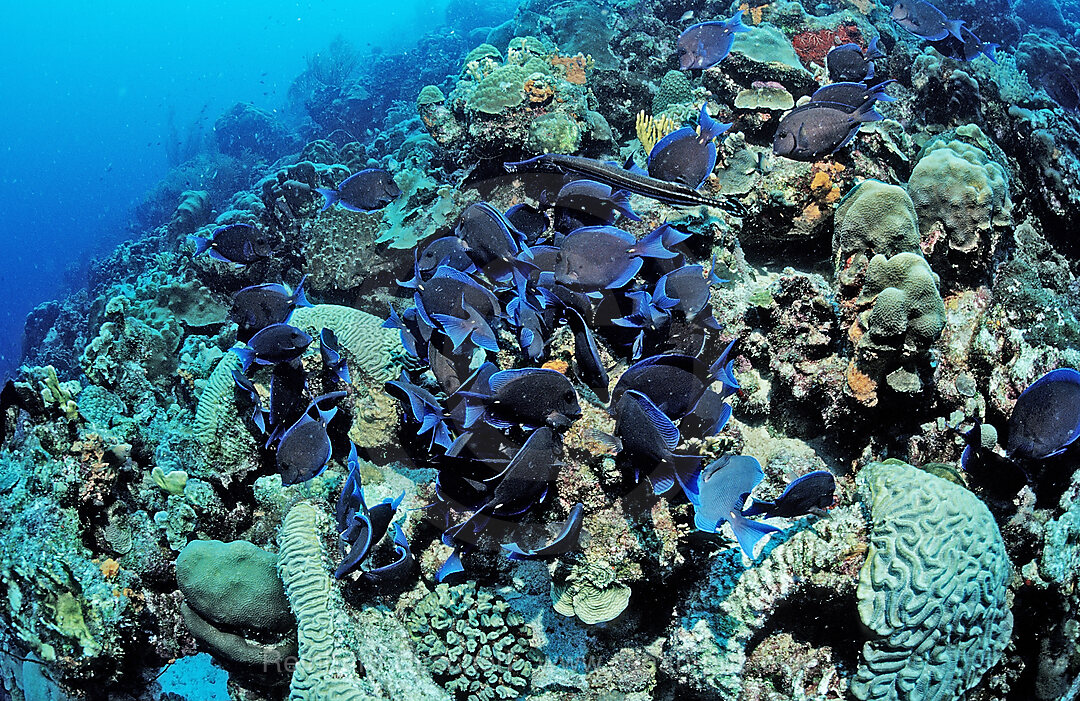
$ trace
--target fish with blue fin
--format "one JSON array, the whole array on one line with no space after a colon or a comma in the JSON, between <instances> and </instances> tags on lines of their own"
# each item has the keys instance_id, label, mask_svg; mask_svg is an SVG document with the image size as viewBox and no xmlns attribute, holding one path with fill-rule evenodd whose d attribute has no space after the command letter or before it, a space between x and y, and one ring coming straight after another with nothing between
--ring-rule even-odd
<instances>
[{"instance_id":1,"label":"fish with blue fin","mask_svg":"<svg viewBox=\"0 0 1080 701\"><path fill-rule=\"evenodd\" d=\"M556 282L577 289L588 291L620 288L629 283L641 268L643 257L669 258L678 255L664 247L663 238L668 225L662 225L639 241L630 233L611 226L585 227L568 234L561 243L554 277Z\"/></svg>"},{"instance_id":2,"label":"fish with blue fin","mask_svg":"<svg viewBox=\"0 0 1080 701\"><path fill-rule=\"evenodd\" d=\"M1045 374L1025 389L1018 398L1007 421L1005 448L1011 457L1042 459L1060 454L1080 437L1080 372L1071 368L1059 368Z\"/></svg>"},{"instance_id":3,"label":"fish with blue fin","mask_svg":"<svg viewBox=\"0 0 1080 701\"><path fill-rule=\"evenodd\" d=\"M851 142L862 124L883 119L874 109L874 101L866 102L852 112L847 105L829 102L812 101L790 111L781 119L773 140L773 151L776 155L802 161L812 161L839 150Z\"/></svg>"},{"instance_id":4,"label":"fish with blue fin","mask_svg":"<svg viewBox=\"0 0 1080 701\"><path fill-rule=\"evenodd\" d=\"M555 536L545 541L531 543L523 541L518 530L518 538L513 542L503 544L502 548L507 551L510 560L541 560L548 559L580 549L579 540L583 521L584 505L579 502L572 507L565 521L559 528Z\"/></svg>"},{"instance_id":5,"label":"fish with blue fin","mask_svg":"<svg viewBox=\"0 0 1080 701\"><path fill-rule=\"evenodd\" d=\"M961 29L959 39L951 35L947 36L943 40L929 42L934 49L944 56L958 60L970 62L982 55L986 56L991 62L996 63L995 51L999 45L995 43L982 42L979 37L964 25Z\"/></svg>"},{"instance_id":6,"label":"fish with blue fin","mask_svg":"<svg viewBox=\"0 0 1080 701\"><path fill-rule=\"evenodd\" d=\"M388 381L386 386L399 390L409 403L412 419L420 424L417 435L431 433L430 450L436 445L446 448L450 447L452 440L447 422L447 416L442 403L429 391L408 381L407 377L403 374L399 380Z\"/></svg>"},{"instance_id":7,"label":"fish with blue fin","mask_svg":"<svg viewBox=\"0 0 1080 701\"><path fill-rule=\"evenodd\" d=\"M391 203L401 195L401 191L394 179L392 174L385 170L377 168L360 170L343 181L335 188L316 188L325 199L322 209L324 211L337 204L350 211L359 212L367 212L381 209Z\"/></svg>"},{"instance_id":8,"label":"fish with blue fin","mask_svg":"<svg viewBox=\"0 0 1080 701\"><path fill-rule=\"evenodd\" d=\"M473 262L469 255L469 248L463 240L454 234L436 239L425 246L417 261L417 277L421 278L421 282L429 278L434 274L438 267L444 265L463 272L471 272L474 268Z\"/></svg>"},{"instance_id":9,"label":"fish with blue fin","mask_svg":"<svg viewBox=\"0 0 1080 701\"><path fill-rule=\"evenodd\" d=\"M682 32L677 41L677 51L681 70L706 69L719 63L730 53L736 33L752 31L741 20L743 12L739 10L728 21L711 21L694 24Z\"/></svg>"},{"instance_id":10,"label":"fish with blue fin","mask_svg":"<svg viewBox=\"0 0 1080 701\"><path fill-rule=\"evenodd\" d=\"M327 430L327 426L337 413L337 406L324 410L319 404L346 396L346 392L330 392L314 399L303 416L283 433L277 446L276 455L276 463L282 479L282 485L287 486L307 481L321 474L329 462L332 455L332 446ZM313 408L317 413L317 419L310 414Z\"/></svg>"},{"instance_id":11,"label":"fish with blue fin","mask_svg":"<svg viewBox=\"0 0 1080 701\"><path fill-rule=\"evenodd\" d=\"M575 179L563 186L558 193L555 203L555 212L558 220L563 210L574 213L582 225L603 225L613 223L619 214L633 221L640 221L640 217L633 211L629 201L629 192L624 189L616 189L607 184L588 179Z\"/></svg>"},{"instance_id":12,"label":"fish with blue fin","mask_svg":"<svg viewBox=\"0 0 1080 701\"><path fill-rule=\"evenodd\" d=\"M347 384L352 383L346 360L340 353L340 346L336 335L332 329L324 328L320 332L320 352L325 372L332 375L339 381Z\"/></svg>"},{"instance_id":13,"label":"fish with blue fin","mask_svg":"<svg viewBox=\"0 0 1080 701\"><path fill-rule=\"evenodd\" d=\"M593 390L601 401L606 402L609 397L609 379L601 358L592 332L580 314L572 308L565 308L566 319L574 336L574 357L579 377L589 388Z\"/></svg>"},{"instance_id":14,"label":"fish with blue fin","mask_svg":"<svg viewBox=\"0 0 1080 701\"><path fill-rule=\"evenodd\" d=\"M498 428L505 428L516 425L537 428L546 425L564 429L582 414L576 392L568 379L557 371L544 368L522 368L500 371L492 374L488 381L491 390L484 395L478 392L458 393L479 403L467 405L465 427L471 427L481 419Z\"/></svg>"},{"instance_id":15,"label":"fish with blue fin","mask_svg":"<svg viewBox=\"0 0 1080 701\"><path fill-rule=\"evenodd\" d=\"M961 30L964 24L961 20L949 20L943 12L933 5L925 0L897 0L890 12L890 17L902 27L914 35L931 42L942 40L951 35L959 41L963 41Z\"/></svg>"},{"instance_id":16,"label":"fish with blue fin","mask_svg":"<svg viewBox=\"0 0 1080 701\"><path fill-rule=\"evenodd\" d=\"M206 253L213 259L237 265L246 265L271 257L273 241L269 235L260 231L250 224L236 223L215 228L210 237L189 236L190 240L194 243L196 256Z\"/></svg>"},{"instance_id":17,"label":"fish with blue fin","mask_svg":"<svg viewBox=\"0 0 1080 701\"><path fill-rule=\"evenodd\" d=\"M832 83L824 86L815 91L811 97L811 101L838 104L848 107L852 113L868 102L881 101L889 102L896 100L885 92L885 88L896 81L891 79L869 86L860 82L848 82Z\"/></svg>"},{"instance_id":18,"label":"fish with blue fin","mask_svg":"<svg viewBox=\"0 0 1080 701\"><path fill-rule=\"evenodd\" d=\"M299 364L282 363L275 366L271 372L268 413L268 427L272 430L266 443L267 447L276 442L284 431L298 420L305 411L309 403L307 396L307 374Z\"/></svg>"},{"instance_id":19,"label":"fish with blue fin","mask_svg":"<svg viewBox=\"0 0 1080 701\"><path fill-rule=\"evenodd\" d=\"M722 395L708 388L688 415L682 417L679 422L679 429L684 436L702 439L718 434L726 426L732 415L732 406L727 403Z\"/></svg>"},{"instance_id":20,"label":"fish with blue fin","mask_svg":"<svg viewBox=\"0 0 1080 701\"><path fill-rule=\"evenodd\" d=\"M523 235L530 244L540 239L547 232L551 225L550 218L540 210L527 203L520 203L512 206L503 214L515 229Z\"/></svg>"},{"instance_id":21,"label":"fish with blue fin","mask_svg":"<svg viewBox=\"0 0 1080 701\"><path fill-rule=\"evenodd\" d=\"M308 301L304 292L305 275L293 291L283 284L269 283L245 287L234 294L230 316L240 327L238 333L253 334L272 324L287 323L295 308L312 306Z\"/></svg>"},{"instance_id":22,"label":"fish with blue fin","mask_svg":"<svg viewBox=\"0 0 1080 701\"><path fill-rule=\"evenodd\" d=\"M495 353L499 352L499 345L494 331L489 323L478 311L463 300L461 306L467 317L463 319L453 315L433 313L431 317L437 322L453 343L453 349L456 353L466 340L471 340L475 346Z\"/></svg>"},{"instance_id":23,"label":"fish with blue fin","mask_svg":"<svg viewBox=\"0 0 1080 701\"><path fill-rule=\"evenodd\" d=\"M614 409L624 391L633 390L639 392L647 397L672 420L677 420L690 413L713 381L725 374L725 369L730 362L728 358L734 345L734 339L711 366L706 364L697 357L678 354L664 354L648 357L629 367L620 377L612 393L611 405Z\"/></svg>"},{"instance_id":24,"label":"fish with blue fin","mask_svg":"<svg viewBox=\"0 0 1080 701\"><path fill-rule=\"evenodd\" d=\"M717 151L714 139L728 131L733 124L719 122L709 116L706 103L699 113L698 128L683 127L663 137L651 150L648 157L648 172L651 177L666 181L679 183L695 189L701 187L717 165Z\"/></svg>"},{"instance_id":25,"label":"fish with blue fin","mask_svg":"<svg viewBox=\"0 0 1080 701\"><path fill-rule=\"evenodd\" d=\"M245 347L235 347L231 349L240 359L245 373L252 364L273 365L295 361L304 353L314 339L302 329L283 323L267 326L251 337Z\"/></svg>"},{"instance_id":26,"label":"fish with blue fin","mask_svg":"<svg viewBox=\"0 0 1080 701\"><path fill-rule=\"evenodd\" d=\"M432 315L439 314L463 319L468 317L465 305L472 307L491 323L502 314L502 309L495 294L471 276L444 265L439 267L431 278L419 285L414 295L414 304L422 320L429 327L436 329L437 325Z\"/></svg>"},{"instance_id":27,"label":"fish with blue fin","mask_svg":"<svg viewBox=\"0 0 1080 701\"><path fill-rule=\"evenodd\" d=\"M253 424L259 429L259 431L265 434L266 430L266 418L261 399L258 391L252 381L238 370L234 369L231 373L237 387L244 393L252 407L251 419Z\"/></svg>"},{"instance_id":28,"label":"fish with blue fin","mask_svg":"<svg viewBox=\"0 0 1080 701\"><path fill-rule=\"evenodd\" d=\"M782 530L774 526L749 519L744 514L745 500L764 477L763 469L754 457L741 455L726 455L705 467L699 475L697 488L698 502L694 505L695 525L698 530L715 534L724 522L729 523L740 547L748 558L753 559L755 547L762 538Z\"/></svg>"},{"instance_id":29,"label":"fish with blue fin","mask_svg":"<svg viewBox=\"0 0 1080 701\"><path fill-rule=\"evenodd\" d=\"M875 72L874 60L885 57L885 53L878 47L879 37L875 36L865 51L857 44L849 43L834 47L825 55L825 64L830 82L834 83L847 82L863 82L873 79Z\"/></svg>"},{"instance_id":30,"label":"fish with blue fin","mask_svg":"<svg viewBox=\"0 0 1080 701\"><path fill-rule=\"evenodd\" d=\"M750 506L743 511L743 516L748 517L753 516L795 518L808 514L823 515L825 510L833 505L835 501L836 482L832 473L826 470L817 470L801 476L789 483L779 497L773 501L752 498Z\"/></svg>"},{"instance_id":31,"label":"fish with blue fin","mask_svg":"<svg viewBox=\"0 0 1080 701\"><path fill-rule=\"evenodd\" d=\"M394 526L394 544L397 557L392 563L380 567L363 569L363 578L371 580L381 580L392 574L398 574L411 563L411 551L399 524L392 523L397 510L404 497L404 491L395 499L387 499L369 509L365 502L355 443L351 444L348 462L349 473L338 501L336 511L339 533L339 548L342 558L334 573L335 578L340 579L362 566L363 562L371 555L374 547L386 534L390 526Z\"/></svg>"},{"instance_id":32,"label":"fish with blue fin","mask_svg":"<svg viewBox=\"0 0 1080 701\"><path fill-rule=\"evenodd\" d=\"M695 488L698 472L701 467L701 457L694 455L678 454L674 452L680 441L680 433L669 417L664 414L647 396L634 390L628 390L621 395L615 407L615 435L618 439L620 460L632 466L636 482L644 475L648 478L655 494L666 495L678 485L692 503L696 498Z\"/></svg>"},{"instance_id":33,"label":"fish with blue fin","mask_svg":"<svg viewBox=\"0 0 1080 701\"><path fill-rule=\"evenodd\" d=\"M463 210L455 229L455 235L466 245L466 252L477 268L490 271L488 277L493 279L500 276L510 266L521 262L516 258L522 249L523 241L518 238L520 234L511 226L502 213L487 203L482 202L470 205Z\"/></svg>"}]
</instances>

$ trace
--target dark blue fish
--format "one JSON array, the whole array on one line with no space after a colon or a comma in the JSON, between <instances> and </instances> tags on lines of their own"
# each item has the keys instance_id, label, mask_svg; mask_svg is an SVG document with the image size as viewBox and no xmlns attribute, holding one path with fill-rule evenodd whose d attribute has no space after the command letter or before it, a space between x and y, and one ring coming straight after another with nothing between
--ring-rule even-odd
<instances>
[{"instance_id":1,"label":"dark blue fish","mask_svg":"<svg viewBox=\"0 0 1080 701\"><path fill-rule=\"evenodd\" d=\"M330 328L323 328L320 332L320 351L323 361L324 371L334 375L339 382L351 383L350 374L345 360L340 352L338 340L335 333Z\"/></svg>"},{"instance_id":2,"label":"dark blue fish","mask_svg":"<svg viewBox=\"0 0 1080 701\"><path fill-rule=\"evenodd\" d=\"M545 542L531 543L523 543L520 538L514 542L503 544L502 548L508 552L509 560L538 560L551 558L580 548L579 540L582 524L584 508L583 503L576 503L571 509L569 515L554 537L549 539Z\"/></svg>"},{"instance_id":3,"label":"dark blue fish","mask_svg":"<svg viewBox=\"0 0 1080 701\"><path fill-rule=\"evenodd\" d=\"M436 324L431 315L438 314L460 318L467 318L466 305L472 307L491 323L501 314L501 308L495 294L468 275L444 265L438 268L435 275L428 280L419 285L414 296L414 303L421 318L430 328L435 328Z\"/></svg>"},{"instance_id":4,"label":"dark blue fish","mask_svg":"<svg viewBox=\"0 0 1080 701\"><path fill-rule=\"evenodd\" d=\"M574 335L574 357L580 379L593 390L601 401L606 402L609 397L608 383L609 379L591 331L580 314L572 308L566 308L565 312L568 323Z\"/></svg>"},{"instance_id":5,"label":"dark blue fish","mask_svg":"<svg viewBox=\"0 0 1080 701\"><path fill-rule=\"evenodd\" d=\"M269 325L250 338L246 347L235 347L231 349L241 360L245 373L252 363L270 365L294 361L302 355L313 340L311 336L299 328L282 323Z\"/></svg>"},{"instance_id":6,"label":"dark blue fish","mask_svg":"<svg viewBox=\"0 0 1080 701\"><path fill-rule=\"evenodd\" d=\"M195 246L195 256L200 255L205 252L213 259L239 265L246 265L270 257L272 249L272 239L249 224L237 223L219 227L214 230L210 238L195 236L189 236Z\"/></svg>"},{"instance_id":7,"label":"dark blue fish","mask_svg":"<svg viewBox=\"0 0 1080 701\"><path fill-rule=\"evenodd\" d=\"M516 230L525 236L529 243L537 240L546 233L550 225L550 221L544 213L526 203L520 203L510 207L505 213L506 218Z\"/></svg>"},{"instance_id":8,"label":"dark blue fish","mask_svg":"<svg viewBox=\"0 0 1080 701\"><path fill-rule=\"evenodd\" d=\"M881 120L882 116L873 109L874 102L866 102L852 113L847 106L836 103L812 101L787 113L780 121L773 142L773 152L777 155L797 160L809 161L816 160L845 146L853 140L861 124Z\"/></svg>"},{"instance_id":9,"label":"dark blue fish","mask_svg":"<svg viewBox=\"0 0 1080 701\"><path fill-rule=\"evenodd\" d=\"M238 388L242 390L252 406L251 420L262 434L266 432L266 420L260 396L252 381L239 371L234 369L231 374Z\"/></svg>"},{"instance_id":10,"label":"dark blue fish","mask_svg":"<svg viewBox=\"0 0 1080 701\"><path fill-rule=\"evenodd\" d=\"M585 227L568 234L560 245L560 253L556 263L555 282L574 288L589 291L605 289L615 289L626 285L640 271L643 257L668 258L678 255L664 247L663 238L668 225L664 224L639 241L631 233L609 226Z\"/></svg>"},{"instance_id":11,"label":"dark blue fish","mask_svg":"<svg viewBox=\"0 0 1080 701\"><path fill-rule=\"evenodd\" d=\"M1042 376L1023 391L1018 398L1007 423L1006 436L1006 451L1013 457L1041 459L1060 454L1080 437L1080 372L1070 368L1059 368Z\"/></svg>"},{"instance_id":12,"label":"dark blue fish","mask_svg":"<svg viewBox=\"0 0 1080 701\"><path fill-rule=\"evenodd\" d=\"M619 458L633 467L635 481L639 481L642 475L647 476L656 495L668 494L677 484L692 503L696 497L695 488L697 473L701 466L700 456L678 454L674 452L680 441L680 433L670 419L645 394L632 390L626 390L621 396L615 407L615 434L620 444Z\"/></svg>"},{"instance_id":13,"label":"dark blue fish","mask_svg":"<svg viewBox=\"0 0 1080 701\"><path fill-rule=\"evenodd\" d=\"M946 57L964 61L972 61L980 55L984 55L994 63L997 63L994 53L999 44L983 42L974 33L965 27L961 27L961 38L958 39L950 35L939 41L930 42L934 49Z\"/></svg>"},{"instance_id":14,"label":"dark blue fish","mask_svg":"<svg viewBox=\"0 0 1080 701\"><path fill-rule=\"evenodd\" d=\"M387 382L387 386L395 388L401 392L409 403L413 420L421 424L416 435L431 433L430 451L436 444L446 448L450 447L452 440L446 420L447 416L442 404L436 397L427 390L412 383L403 374L401 379Z\"/></svg>"},{"instance_id":15,"label":"dark blue fish","mask_svg":"<svg viewBox=\"0 0 1080 701\"><path fill-rule=\"evenodd\" d=\"M704 268L698 264L691 266L684 266L662 276L655 286L651 299L651 305L667 313L678 312L690 319L697 317L709 303L711 291L710 281L703 276Z\"/></svg>"},{"instance_id":16,"label":"dark blue fish","mask_svg":"<svg viewBox=\"0 0 1080 701\"><path fill-rule=\"evenodd\" d=\"M692 25L682 32L677 41L677 49L681 70L706 69L717 64L729 54L734 40L734 33L751 31L752 30L741 22L742 11L740 9L728 22L712 21Z\"/></svg>"},{"instance_id":17,"label":"dark blue fish","mask_svg":"<svg viewBox=\"0 0 1080 701\"><path fill-rule=\"evenodd\" d=\"M893 6L890 14L891 18L904 28L913 34L928 41L937 41L942 40L951 35L960 41L964 41L960 31L964 23L958 20L949 20L943 12L925 0L898 0Z\"/></svg>"},{"instance_id":18,"label":"dark blue fish","mask_svg":"<svg viewBox=\"0 0 1080 701\"><path fill-rule=\"evenodd\" d=\"M617 213L633 221L640 221L640 217L633 211L629 201L629 191L622 189L616 189L607 184L587 179L576 179L564 185L558 193L555 204L557 215L560 209L584 215L583 224L588 225L602 225L614 222Z\"/></svg>"},{"instance_id":19,"label":"dark blue fish","mask_svg":"<svg viewBox=\"0 0 1080 701\"><path fill-rule=\"evenodd\" d=\"M630 390L638 391L646 396L662 411L673 420L677 420L691 412L712 382L719 377L724 377L726 385L729 380L726 369L732 362L727 359L734 345L734 339L712 366L707 366L697 357L677 354L665 354L649 357L634 364L623 373L612 392L612 408L616 405L623 392Z\"/></svg>"},{"instance_id":20,"label":"dark blue fish","mask_svg":"<svg viewBox=\"0 0 1080 701\"><path fill-rule=\"evenodd\" d=\"M468 256L468 246L456 234L439 238L428 244L420 255L417 262L418 282L430 278L439 266L445 265L460 271L469 272L473 267L472 259Z\"/></svg>"},{"instance_id":21,"label":"dark blue fish","mask_svg":"<svg viewBox=\"0 0 1080 701\"><path fill-rule=\"evenodd\" d=\"M476 309L463 301L462 307L468 318L462 319L455 316L440 314L431 314L432 318L440 325L453 344L453 350L457 351L466 340L471 338L473 344L477 347L497 353L499 348L495 334L490 325Z\"/></svg>"},{"instance_id":22,"label":"dark blue fish","mask_svg":"<svg viewBox=\"0 0 1080 701\"><path fill-rule=\"evenodd\" d=\"M252 334L270 325L278 323L287 323L295 307L311 307L303 291L305 276L293 291L281 284L270 283L246 287L238 291L233 297L233 306L230 316L240 327L240 333Z\"/></svg>"},{"instance_id":23,"label":"dark blue fish","mask_svg":"<svg viewBox=\"0 0 1080 701\"><path fill-rule=\"evenodd\" d=\"M271 375L268 420L272 431L266 443L267 447L277 441L281 434L301 417L309 403L306 398L307 388L306 372L298 364L282 363L274 366Z\"/></svg>"},{"instance_id":24,"label":"dark blue fish","mask_svg":"<svg viewBox=\"0 0 1080 701\"><path fill-rule=\"evenodd\" d=\"M542 368L523 368L495 372L489 379L490 393L473 392L468 394L458 393L480 401L483 405L467 404L465 424L466 428L472 427L481 418L494 427L505 428L517 424L532 428L544 426L566 427L582 414L576 392L568 379L558 371Z\"/></svg>"},{"instance_id":25,"label":"dark blue fish","mask_svg":"<svg viewBox=\"0 0 1080 701\"><path fill-rule=\"evenodd\" d=\"M872 79L875 73L874 60L885 56L884 52L878 48L879 37L875 36L871 41L865 53L859 45L852 43L844 44L833 48L825 55L825 62L830 82L836 83L843 82L862 82Z\"/></svg>"},{"instance_id":26,"label":"dark blue fish","mask_svg":"<svg viewBox=\"0 0 1080 701\"><path fill-rule=\"evenodd\" d=\"M695 526L700 531L715 533L724 521L729 523L741 548L746 556L753 559L754 548L760 539L782 529L746 518L743 510L746 499L765 476L758 461L754 457L739 455L728 455L716 460L701 471L698 481L698 501L695 505Z\"/></svg>"},{"instance_id":27,"label":"dark blue fish","mask_svg":"<svg viewBox=\"0 0 1080 701\"><path fill-rule=\"evenodd\" d=\"M724 397L710 389L705 391L692 411L680 420L679 427L682 434L689 437L704 438L715 435L721 431L730 419L732 412L732 406L724 401Z\"/></svg>"},{"instance_id":28,"label":"dark blue fish","mask_svg":"<svg viewBox=\"0 0 1080 701\"><path fill-rule=\"evenodd\" d=\"M818 102L824 102L845 105L853 112L867 102L880 101L890 102L896 100L885 92L885 87L897 81L890 79L869 87L863 82L841 82L828 84L815 91L811 97L811 101Z\"/></svg>"},{"instance_id":29,"label":"dark blue fish","mask_svg":"<svg viewBox=\"0 0 1080 701\"><path fill-rule=\"evenodd\" d=\"M378 581L399 573L411 563L411 551L399 524L391 523L404 496L404 491L395 499L388 499L369 509L365 502L359 469L359 462L355 444L351 444L348 462L349 473L338 502L336 512L339 531L339 548L343 559L333 574L339 579L360 567L372 552L373 548L386 534L390 525L394 526L394 545L397 559L387 565L362 570L365 579Z\"/></svg>"},{"instance_id":30,"label":"dark blue fish","mask_svg":"<svg viewBox=\"0 0 1080 701\"><path fill-rule=\"evenodd\" d=\"M515 297L507 306L507 313L512 324L519 329L519 341L522 351L532 360L537 360L543 356L545 347L544 331L546 326L539 311L521 297Z\"/></svg>"},{"instance_id":31,"label":"dark blue fish","mask_svg":"<svg viewBox=\"0 0 1080 701\"><path fill-rule=\"evenodd\" d=\"M707 105L703 105L699 115L698 128L683 127L663 137L652 149L648 158L648 172L651 177L671 182L679 183L695 189L702 185L715 168L717 161L717 151L714 140L733 126L729 123L721 123L708 116Z\"/></svg>"},{"instance_id":32,"label":"dark blue fish","mask_svg":"<svg viewBox=\"0 0 1080 701\"><path fill-rule=\"evenodd\" d=\"M389 318L383 323L381 327L399 330L401 342L407 353L415 358L420 358L427 355L426 345L430 341L432 332L434 328L421 317L416 307L409 307L399 316L395 309L391 306Z\"/></svg>"},{"instance_id":33,"label":"dark blue fish","mask_svg":"<svg viewBox=\"0 0 1080 701\"><path fill-rule=\"evenodd\" d=\"M330 439L327 433L327 426L337 413L337 406L324 411L320 406L321 403L346 396L347 392L331 392L313 400L302 417L283 433L277 447L276 460L283 486L287 486L310 480L323 472L332 455L332 448ZM311 413L312 408L316 410L318 418L312 418Z\"/></svg>"},{"instance_id":34,"label":"dark blue fish","mask_svg":"<svg viewBox=\"0 0 1080 701\"><path fill-rule=\"evenodd\" d=\"M548 426L542 426L533 431L502 472L486 481L495 485L488 503L482 510L491 515L501 517L520 515L544 499L554 475L558 446L552 429Z\"/></svg>"},{"instance_id":35,"label":"dark blue fish","mask_svg":"<svg viewBox=\"0 0 1080 701\"><path fill-rule=\"evenodd\" d=\"M482 269L493 265L506 267L518 262L516 257L521 251L521 242L518 238L518 234L501 213L486 203L481 202L469 206L462 212L454 233L464 242L469 256L477 267ZM493 278L501 274L500 270L496 269Z\"/></svg>"},{"instance_id":36,"label":"dark blue fish","mask_svg":"<svg viewBox=\"0 0 1080 701\"><path fill-rule=\"evenodd\" d=\"M316 190L325 197L325 201L321 211L327 210L336 203L348 210L358 212L367 212L383 208L402 194L391 173L381 169L364 169L350 176L340 183L337 189L319 188Z\"/></svg>"},{"instance_id":37,"label":"dark blue fish","mask_svg":"<svg viewBox=\"0 0 1080 701\"><path fill-rule=\"evenodd\" d=\"M773 501L767 501L754 498L750 506L742 512L744 517L762 515L767 518L777 517L794 518L808 514L821 514L834 503L836 486L835 479L829 471L818 470L799 477L787 485L780 497Z\"/></svg>"}]
</instances>

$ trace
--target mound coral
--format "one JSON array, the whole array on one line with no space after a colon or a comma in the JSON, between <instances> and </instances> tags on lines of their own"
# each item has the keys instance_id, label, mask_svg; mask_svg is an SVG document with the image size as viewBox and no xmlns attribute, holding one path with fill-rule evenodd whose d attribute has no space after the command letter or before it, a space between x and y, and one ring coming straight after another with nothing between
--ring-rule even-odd
<instances>
[{"instance_id":1,"label":"mound coral","mask_svg":"<svg viewBox=\"0 0 1080 701\"><path fill-rule=\"evenodd\" d=\"M997 525L986 506L969 490L898 461L868 465L859 473L857 481L862 499L869 505L872 524L867 560L860 571L858 587L859 613L864 625L877 636L863 645L863 660L850 688L860 700L956 699L977 685L983 674L998 661L1010 639L1013 621L1006 590L1012 569Z\"/></svg>"},{"instance_id":2,"label":"mound coral","mask_svg":"<svg viewBox=\"0 0 1080 701\"><path fill-rule=\"evenodd\" d=\"M937 288L937 278L926 261L919 254L903 252L888 258L880 254L874 256L867 267L866 281L858 301L860 305L870 305L870 309L860 314L859 321L865 331L859 342L859 352L914 354L927 350L939 336L944 326L945 316L944 304Z\"/></svg>"},{"instance_id":3,"label":"mound coral","mask_svg":"<svg viewBox=\"0 0 1080 701\"><path fill-rule=\"evenodd\" d=\"M834 217L833 250L834 271L839 284L854 285L865 272L870 259L877 254L890 257L902 252L918 252L920 243L917 214L913 203L904 188L874 180L866 180L850 190L837 206Z\"/></svg>"},{"instance_id":4,"label":"mound coral","mask_svg":"<svg viewBox=\"0 0 1080 701\"><path fill-rule=\"evenodd\" d=\"M541 660L540 653L530 644L531 632L522 619L501 597L478 589L474 582L452 586L442 583L406 613L406 623L420 652L426 659L433 674L454 697L463 701L485 701L516 698L527 688L534 668Z\"/></svg>"}]
</instances>

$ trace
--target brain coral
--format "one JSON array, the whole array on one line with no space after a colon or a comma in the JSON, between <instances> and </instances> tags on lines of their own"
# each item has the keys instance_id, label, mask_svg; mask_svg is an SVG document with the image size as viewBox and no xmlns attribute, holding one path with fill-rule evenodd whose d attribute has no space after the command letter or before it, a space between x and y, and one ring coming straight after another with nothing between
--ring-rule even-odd
<instances>
[{"instance_id":1,"label":"brain coral","mask_svg":"<svg viewBox=\"0 0 1080 701\"><path fill-rule=\"evenodd\" d=\"M919 248L919 232L915 206L905 190L901 187L874 180L865 180L850 190L837 207L834 220L833 249L834 270L841 284L850 284L865 270L870 258L877 253L890 257L902 252L917 252Z\"/></svg>"},{"instance_id":2,"label":"brain coral","mask_svg":"<svg viewBox=\"0 0 1080 701\"><path fill-rule=\"evenodd\" d=\"M241 368L241 361L235 353L227 352L222 357L207 379L199 396L192 428L193 436L202 444L210 459L209 465L228 466L228 470L220 470L220 474L243 473L258 466L257 445L238 413L235 398L235 382L231 373ZM240 466L248 466L246 470Z\"/></svg>"},{"instance_id":3,"label":"brain coral","mask_svg":"<svg viewBox=\"0 0 1080 701\"><path fill-rule=\"evenodd\" d=\"M984 673L997 662L1010 639L1013 623L1006 596L1011 566L997 525L986 506L969 490L901 462L889 461L864 467L857 480L862 500L869 504L872 526L869 550L859 576L857 592L861 620L877 636L863 645L863 661L852 683L852 691L860 700L917 700L957 699L978 683Z\"/></svg>"},{"instance_id":4,"label":"brain coral","mask_svg":"<svg viewBox=\"0 0 1080 701\"><path fill-rule=\"evenodd\" d=\"M317 338L322 328L331 328L335 333L352 369L364 373L377 382L384 382L396 378L400 371L399 359L405 354L400 342L400 334L395 330L382 327L383 319L358 309L338 305L320 304L311 307L297 308L290 319L291 324L300 328Z\"/></svg>"},{"instance_id":5,"label":"brain coral","mask_svg":"<svg viewBox=\"0 0 1080 701\"><path fill-rule=\"evenodd\" d=\"M918 214L924 249L936 264L942 258L966 272L987 265L998 243L994 228L1010 224L1012 207L1007 173L1001 165L993 161L984 149L959 140L938 145L924 154L913 170L907 187ZM943 239L948 246L939 248L938 244Z\"/></svg>"}]
</instances>

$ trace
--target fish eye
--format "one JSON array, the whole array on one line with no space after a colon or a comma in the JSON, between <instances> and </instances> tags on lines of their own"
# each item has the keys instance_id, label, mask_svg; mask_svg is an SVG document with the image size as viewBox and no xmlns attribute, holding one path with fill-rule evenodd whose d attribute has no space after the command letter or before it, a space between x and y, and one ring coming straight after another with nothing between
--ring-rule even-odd
<instances>
[{"instance_id":1,"label":"fish eye","mask_svg":"<svg viewBox=\"0 0 1080 701\"><path fill-rule=\"evenodd\" d=\"M573 390L567 390L564 394L564 400L568 403L574 400L575 396Z\"/></svg>"}]
</instances>

